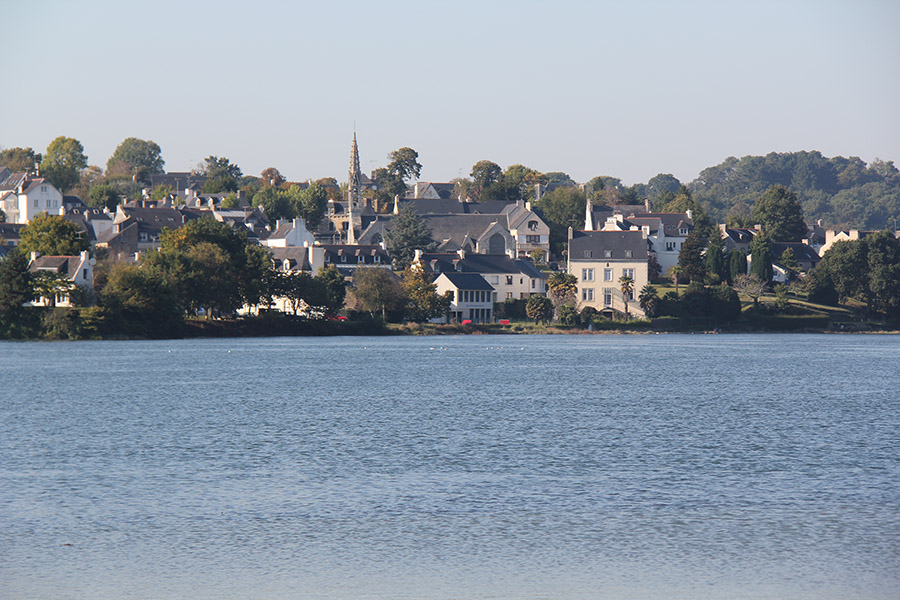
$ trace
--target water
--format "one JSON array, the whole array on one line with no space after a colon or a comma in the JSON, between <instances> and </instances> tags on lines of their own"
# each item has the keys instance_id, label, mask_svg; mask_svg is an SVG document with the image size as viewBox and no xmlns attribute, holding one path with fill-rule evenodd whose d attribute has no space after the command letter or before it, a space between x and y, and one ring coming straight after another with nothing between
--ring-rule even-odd
<instances>
[{"instance_id":1,"label":"water","mask_svg":"<svg viewBox=\"0 0 900 600\"><path fill-rule=\"evenodd\" d=\"M377 599L830 598L900 598L900 410L897 390L900 340L897 336L782 335L614 335L226 340L0 344L0 599L349 598Z\"/></svg>"}]
</instances>

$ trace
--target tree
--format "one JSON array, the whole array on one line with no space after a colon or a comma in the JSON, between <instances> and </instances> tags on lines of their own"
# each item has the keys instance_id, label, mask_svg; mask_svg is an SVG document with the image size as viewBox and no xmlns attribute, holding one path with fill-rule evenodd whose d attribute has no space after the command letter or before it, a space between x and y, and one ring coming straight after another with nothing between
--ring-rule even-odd
<instances>
[{"instance_id":1,"label":"tree","mask_svg":"<svg viewBox=\"0 0 900 600\"><path fill-rule=\"evenodd\" d=\"M107 163L107 172L120 170L126 172L132 177L139 181L148 181L150 175L163 173L165 162L162 157L159 145L154 142L133 137L129 137L119 144Z\"/></svg>"},{"instance_id":2,"label":"tree","mask_svg":"<svg viewBox=\"0 0 900 600\"><path fill-rule=\"evenodd\" d=\"M19 147L0 150L0 167L7 167L12 173L21 172L29 172L33 170L37 161L36 156L32 148L28 147L23 148Z\"/></svg>"},{"instance_id":3,"label":"tree","mask_svg":"<svg viewBox=\"0 0 900 600\"><path fill-rule=\"evenodd\" d=\"M320 302L316 302L313 306L319 306L324 310L326 317L334 316L343 306L346 293L346 282L343 276L337 269L331 266L321 268L315 278L320 286L321 294Z\"/></svg>"},{"instance_id":4,"label":"tree","mask_svg":"<svg viewBox=\"0 0 900 600\"><path fill-rule=\"evenodd\" d=\"M765 234L762 233L755 235L750 244L751 255L750 274L755 276L759 279L768 284L772 281L773 275L771 242Z\"/></svg>"},{"instance_id":5,"label":"tree","mask_svg":"<svg viewBox=\"0 0 900 600\"><path fill-rule=\"evenodd\" d=\"M679 252L679 260L678 265L681 269L681 275L691 282L703 282L706 274L706 266L704 262L702 254L704 246L699 228L695 227L688 235L683 243Z\"/></svg>"},{"instance_id":6,"label":"tree","mask_svg":"<svg viewBox=\"0 0 900 600\"><path fill-rule=\"evenodd\" d=\"M87 161L82 144L74 138L59 136L49 144L40 164L42 176L63 193L69 191L79 180L80 171L87 166Z\"/></svg>"},{"instance_id":7,"label":"tree","mask_svg":"<svg viewBox=\"0 0 900 600\"><path fill-rule=\"evenodd\" d=\"M261 184L265 187L280 187L286 180L277 168L273 167L270 167L265 169L261 172L260 179Z\"/></svg>"},{"instance_id":8,"label":"tree","mask_svg":"<svg viewBox=\"0 0 900 600\"><path fill-rule=\"evenodd\" d=\"M328 198L326 188L315 181L305 189L301 190L299 186L293 185L289 188L288 193L293 209L295 215L300 216L304 219L309 230L315 230L324 216L327 206Z\"/></svg>"},{"instance_id":9,"label":"tree","mask_svg":"<svg viewBox=\"0 0 900 600\"><path fill-rule=\"evenodd\" d=\"M31 275L28 270L29 262L24 253L18 248L13 248L4 260L0 260L0 322L8 324L16 322L20 318L23 304L30 301L34 298L34 294Z\"/></svg>"},{"instance_id":10,"label":"tree","mask_svg":"<svg viewBox=\"0 0 900 600\"><path fill-rule=\"evenodd\" d=\"M623 296L623 300L625 309L625 319L628 320L630 316L630 306L629 304L631 296L633 292L634 284L633 278L624 275L619 278L619 288Z\"/></svg>"},{"instance_id":11,"label":"tree","mask_svg":"<svg viewBox=\"0 0 900 600\"><path fill-rule=\"evenodd\" d=\"M239 166L230 162L227 158L212 155L206 158L199 171L208 177L207 181L203 184L203 192L210 193L232 192L238 190L242 173Z\"/></svg>"},{"instance_id":12,"label":"tree","mask_svg":"<svg viewBox=\"0 0 900 600\"><path fill-rule=\"evenodd\" d=\"M729 272L728 283L732 284L739 276L747 274L747 258L743 251L737 249L733 249L730 254L729 263Z\"/></svg>"},{"instance_id":13,"label":"tree","mask_svg":"<svg viewBox=\"0 0 900 600\"><path fill-rule=\"evenodd\" d=\"M477 193L479 193L491 185L498 181L502 173L501 167L492 161L482 160L473 165L470 175L472 177Z\"/></svg>"},{"instance_id":14,"label":"tree","mask_svg":"<svg viewBox=\"0 0 900 600\"><path fill-rule=\"evenodd\" d=\"M68 279L67 274L50 271L40 271L33 276L32 281L35 297L47 299L49 306L54 307L56 306L57 297L68 297L75 289L75 283Z\"/></svg>"},{"instance_id":15,"label":"tree","mask_svg":"<svg viewBox=\"0 0 900 600\"><path fill-rule=\"evenodd\" d=\"M254 207L262 207L267 217L270 221L276 221L280 219L292 219L296 214L295 209L292 204L290 194L278 189L274 187L265 187L256 193L251 200Z\"/></svg>"},{"instance_id":16,"label":"tree","mask_svg":"<svg viewBox=\"0 0 900 600\"><path fill-rule=\"evenodd\" d=\"M398 268L404 268L412 263L416 250L427 252L432 251L437 245L431 237L431 232L426 223L417 215L412 207L406 205L393 220L393 227L385 235L386 248L394 260Z\"/></svg>"},{"instance_id":17,"label":"tree","mask_svg":"<svg viewBox=\"0 0 900 600\"><path fill-rule=\"evenodd\" d=\"M579 316L576 307L570 304L566 304L559 307L557 311L557 317L560 323L561 324L567 326L576 326L579 322Z\"/></svg>"},{"instance_id":18,"label":"tree","mask_svg":"<svg viewBox=\"0 0 900 600\"><path fill-rule=\"evenodd\" d=\"M758 306L758 299L766 290L768 286L767 282L752 274L750 275L741 275L736 278L733 285L734 290L751 298L753 302L754 311Z\"/></svg>"},{"instance_id":19,"label":"tree","mask_svg":"<svg viewBox=\"0 0 900 600\"><path fill-rule=\"evenodd\" d=\"M566 248L568 241L568 228L582 229L584 225L585 205L586 200L583 192L575 187L559 187L543 195L541 199L535 202L534 208L544 219L550 229L550 242L552 250L558 255Z\"/></svg>"},{"instance_id":20,"label":"tree","mask_svg":"<svg viewBox=\"0 0 900 600\"><path fill-rule=\"evenodd\" d=\"M89 206L97 208L106 208L114 211L120 202L120 196L119 189L115 185L108 183L100 183L90 188L89 197L87 203Z\"/></svg>"},{"instance_id":21,"label":"tree","mask_svg":"<svg viewBox=\"0 0 900 600\"><path fill-rule=\"evenodd\" d=\"M679 284L681 277L682 273L682 269L679 265L675 265L670 269L669 273L672 278L675 289L675 295L677 296L679 292Z\"/></svg>"},{"instance_id":22,"label":"tree","mask_svg":"<svg viewBox=\"0 0 900 600\"><path fill-rule=\"evenodd\" d=\"M407 301L406 290L397 277L387 269L379 267L365 267L356 270L354 276L355 283L354 296L361 302L363 309L371 313L380 312L382 321L386 321L387 311L396 309L404 305Z\"/></svg>"},{"instance_id":23,"label":"tree","mask_svg":"<svg viewBox=\"0 0 900 600\"><path fill-rule=\"evenodd\" d=\"M658 293L655 287L647 283L641 290L638 297L639 305L644 313L649 317L654 316L659 299Z\"/></svg>"},{"instance_id":24,"label":"tree","mask_svg":"<svg viewBox=\"0 0 900 600\"><path fill-rule=\"evenodd\" d=\"M307 273L287 272L289 273L279 273L277 278L278 292L289 300L295 316L304 304L308 307L319 306L324 304L325 293L320 281Z\"/></svg>"},{"instance_id":25,"label":"tree","mask_svg":"<svg viewBox=\"0 0 900 600\"><path fill-rule=\"evenodd\" d=\"M86 235L77 225L61 216L44 213L38 213L20 232L21 242L19 248L24 253L36 252L40 255L63 256L74 256L85 250L89 250L90 244Z\"/></svg>"},{"instance_id":26,"label":"tree","mask_svg":"<svg viewBox=\"0 0 900 600\"><path fill-rule=\"evenodd\" d=\"M99 294L99 303L110 312L111 320L122 332L154 337L165 337L176 333L183 320L183 311L179 304L175 293L165 278L149 269L135 265L118 264L113 266Z\"/></svg>"},{"instance_id":27,"label":"tree","mask_svg":"<svg viewBox=\"0 0 900 600\"><path fill-rule=\"evenodd\" d=\"M554 273L548 277L546 284L549 297L553 305L557 310L564 305L574 305L577 292L577 278L573 275L561 271Z\"/></svg>"},{"instance_id":28,"label":"tree","mask_svg":"<svg viewBox=\"0 0 900 600\"><path fill-rule=\"evenodd\" d=\"M436 291L436 286L431 275L427 273L421 265L413 264L403 272L403 284L405 288L407 300L406 315L409 320L415 322L423 322L446 314L452 301L452 291L440 296Z\"/></svg>"},{"instance_id":29,"label":"tree","mask_svg":"<svg viewBox=\"0 0 900 600\"><path fill-rule=\"evenodd\" d=\"M390 153L388 157L390 161L387 166L387 170L398 177L404 182L419 177L422 166L418 161L418 153L410 147L403 147Z\"/></svg>"},{"instance_id":30,"label":"tree","mask_svg":"<svg viewBox=\"0 0 900 600\"><path fill-rule=\"evenodd\" d=\"M705 265L709 274L716 276L720 282L726 278L725 252L724 243L720 235L713 235L709 240L707 245L705 257Z\"/></svg>"},{"instance_id":31,"label":"tree","mask_svg":"<svg viewBox=\"0 0 900 600\"><path fill-rule=\"evenodd\" d=\"M528 298L526 305L526 315L537 323L544 323L549 322L552 317L554 308L550 299L544 296L534 295Z\"/></svg>"},{"instance_id":32,"label":"tree","mask_svg":"<svg viewBox=\"0 0 900 600\"><path fill-rule=\"evenodd\" d=\"M816 287L829 286L835 291L840 301L855 298L865 301L869 312L876 311L890 317L900 316L900 242L891 232L882 231L858 240L837 242L827 251L820 262L809 275ZM816 296L828 296L818 288Z\"/></svg>"},{"instance_id":33,"label":"tree","mask_svg":"<svg viewBox=\"0 0 900 600\"><path fill-rule=\"evenodd\" d=\"M274 295L279 292L278 275L275 269L271 251L264 247L247 243L244 248L246 258L244 270L239 275L239 291L242 301L249 306L270 306Z\"/></svg>"},{"instance_id":34,"label":"tree","mask_svg":"<svg viewBox=\"0 0 900 600\"><path fill-rule=\"evenodd\" d=\"M754 221L762 225L762 230L771 241L780 242L799 241L807 235L807 227L803 218L801 206L795 194L782 185L775 185L768 188L757 200L752 212Z\"/></svg>"}]
</instances>

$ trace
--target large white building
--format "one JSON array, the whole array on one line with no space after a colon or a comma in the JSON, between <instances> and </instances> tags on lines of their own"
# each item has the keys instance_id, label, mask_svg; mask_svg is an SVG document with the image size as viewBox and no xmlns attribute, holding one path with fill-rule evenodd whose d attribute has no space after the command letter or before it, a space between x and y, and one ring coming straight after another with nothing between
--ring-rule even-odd
<instances>
[{"instance_id":1,"label":"large white building","mask_svg":"<svg viewBox=\"0 0 900 600\"><path fill-rule=\"evenodd\" d=\"M63 210L63 196L58 189L44 178L30 176L26 173L16 173L10 174L7 169L0 169L0 208L6 216L6 222L17 224L25 224L29 222L39 213L60 214Z\"/></svg>"}]
</instances>

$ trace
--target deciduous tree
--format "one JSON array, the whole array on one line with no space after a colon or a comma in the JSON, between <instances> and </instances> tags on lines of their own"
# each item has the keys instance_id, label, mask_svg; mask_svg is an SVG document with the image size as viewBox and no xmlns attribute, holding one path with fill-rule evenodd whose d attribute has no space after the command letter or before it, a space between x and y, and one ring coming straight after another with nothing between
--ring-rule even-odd
<instances>
[{"instance_id":1,"label":"deciduous tree","mask_svg":"<svg viewBox=\"0 0 900 600\"><path fill-rule=\"evenodd\" d=\"M762 229L767 238L775 242L781 242L800 241L807 234L807 227L803 218L801 206L795 194L782 185L774 185L767 189L757 200L752 212L754 221L762 225Z\"/></svg>"},{"instance_id":2,"label":"deciduous tree","mask_svg":"<svg viewBox=\"0 0 900 600\"><path fill-rule=\"evenodd\" d=\"M163 173L165 162L162 157L159 145L154 142L133 137L129 137L119 144L107 163L107 172L121 170L126 172L133 177L140 181L149 181L149 175Z\"/></svg>"},{"instance_id":3,"label":"deciduous tree","mask_svg":"<svg viewBox=\"0 0 900 600\"><path fill-rule=\"evenodd\" d=\"M52 215L45 213L38 213L20 232L21 242L19 247L23 253L37 252L39 255L74 256L85 250L89 249L90 245L87 235L75 224L58 215Z\"/></svg>"},{"instance_id":4,"label":"deciduous tree","mask_svg":"<svg viewBox=\"0 0 900 600\"><path fill-rule=\"evenodd\" d=\"M60 191L65 193L78 183L80 171L87 166L87 160L82 144L76 139L63 136L59 136L50 143L41 161L41 174Z\"/></svg>"}]
</instances>

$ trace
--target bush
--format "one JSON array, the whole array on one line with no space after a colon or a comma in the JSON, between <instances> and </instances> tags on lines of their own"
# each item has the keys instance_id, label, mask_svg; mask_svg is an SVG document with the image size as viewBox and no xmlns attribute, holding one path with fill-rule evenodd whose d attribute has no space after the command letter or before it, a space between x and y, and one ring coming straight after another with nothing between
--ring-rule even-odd
<instances>
[{"instance_id":1,"label":"bush","mask_svg":"<svg viewBox=\"0 0 900 600\"><path fill-rule=\"evenodd\" d=\"M567 304L559 307L557 311L557 316L560 323L567 326L575 326L579 324L578 312L574 306Z\"/></svg>"}]
</instances>

